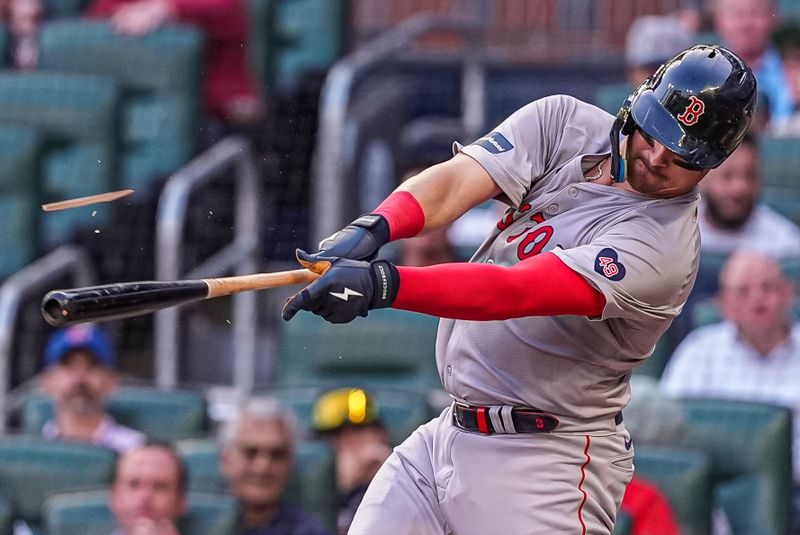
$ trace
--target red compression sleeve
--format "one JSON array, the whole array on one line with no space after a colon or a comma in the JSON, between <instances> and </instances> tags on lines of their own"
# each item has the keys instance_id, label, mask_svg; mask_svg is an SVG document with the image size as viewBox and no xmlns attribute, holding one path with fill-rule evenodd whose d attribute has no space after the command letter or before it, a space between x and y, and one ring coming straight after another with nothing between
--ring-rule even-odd
<instances>
[{"instance_id":1,"label":"red compression sleeve","mask_svg":"<svg viewBox=\"0 0 800 535\"><path fill-rule=\"evenodd\" d=\"M572 315L600 317L605 306L605 297L581 276L570 268L552 253L544 253L525 260L510 267L477 263L452 263L418 268L397 266L400 281L398 295L392 307L446 318L472 320L499 320L529 316Z\"/></svg>"},{"instance_id":2,"label":"red compression sleeve","mask_svg":"<svg viewBox=\"0 0 800 535\"><path fill-rule=\"evenodd\" d=\"M381 215L386 219L389 226L390 234L390 241L416 236L422 231L425 221L425 216L421 206L417 200L411 193L404 191L391 193L372 213Z\"/></svg>"}]
</instances>

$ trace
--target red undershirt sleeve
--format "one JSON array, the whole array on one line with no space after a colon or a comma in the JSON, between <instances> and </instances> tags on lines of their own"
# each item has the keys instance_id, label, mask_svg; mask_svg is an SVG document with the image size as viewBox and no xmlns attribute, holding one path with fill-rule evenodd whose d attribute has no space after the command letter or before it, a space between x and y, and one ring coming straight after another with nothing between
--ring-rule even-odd
<instances>
[{"instance_id":1,"label":"red undershirt sleeve","mask_svg":"<svg viewBox=\"0 0 800 535\"><path fill-rule=\"evenodd\" d=\"M544 253L522 261L510 267L478 263L452 263L421 267L398 267L400 284L393 308L408 310L445 318L471 320L500 320L530 316L575 315L600 317L605 306L605 296L552 253Z\"/></svg>"}]
</instances>

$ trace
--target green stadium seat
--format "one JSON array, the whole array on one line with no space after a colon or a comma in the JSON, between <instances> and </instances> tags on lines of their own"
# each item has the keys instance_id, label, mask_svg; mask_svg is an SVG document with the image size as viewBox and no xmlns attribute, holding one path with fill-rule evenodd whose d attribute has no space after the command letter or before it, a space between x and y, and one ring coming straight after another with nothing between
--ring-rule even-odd
<instances>
[{"instance_id":1,"label":"green stadium seat","mask_svg":"<svg viewBox=\"0 0 800 535\"><path fill-rule=\"evenodd\" d=\"M50 73L20 73L2 72L0 76L0 121L38 128L44 139L45 152L42 158L41 203L98 193L116 189L116 140L118 92L113 80L97 76ZM70 210L41 214L40 235L48 247L69 240L74 229L108 221L108 213L100 210L95 218L91 217L91 210Z\"/></svg>"},{"instance_id":2,"label":"green stadium seat","mask_svg":"<svg viewBox=\"0 0 800 535\"><path fill-rule=\"evenodd\" d=\"M292 480L287 488L285 496L288 501L315 515L328 526L334 526L337 509L335 474L333 452L327 443L323 441L300 441L296 447L294 469Z\"/></svg>"},{"instance_id":3,"label":"green stadium seat","mask_svg":"<svg viewBox=\"0 0 800 535\"><path fill-rule=\"evenodd\" d=\"M797 179L797 187L793 190L768 188L764 188L761 193L761 201L774 210L789 219L797 225L800 225L800 178Z\"/></svg>"},{"instance_id":4,"label":"green stadium seat","mask_svg":"<svg viewBox=\"0 0 800 535\"><path fill-rule=\"evenodd\" d=\"M38 161L43 142L41 133L35 128L9 124L0 124L0 192L23 192L35 194L38 180Z\"/></svg>"},{"instance_id":5,"label":"green stadium seat","mask_svg":"<svg viewBox=\"0 0 800 535\"><path fill-rule=\"evenodd\" d=\"M250 23L250 64L268 92L292 90L301 75L307 72L326 70L342 55L347 2L339 0L248 0L247 6Z\"/></svg>"},{"instance_id":6,"label":"green stadium seat","mask_svg":"<svg viewBox=\"0 0 800 535\"><path fill-rule=\"evenodd\" d=\"M333 325L312 314L299 314L290 322L282 322L279 352L278 385L283 386L322 386L337 387L348 385L366 388L386 386L399 389L430 390L441 386L435 363L435 341L438 323L438 318L394 309L371 310L367 318L359 318L346 325Z\"/></svg>"},{"instance_id":7,"label":"green stadium seat","mask_svg":"<svg viewBox=\"0 0 800 535\"><path fill-rule=\"evenodd\" d=\"M636 475L656 485L667 497L680 524L684 535L702 535L710 532L712 509L712 472L710 457L702 451L673 447L636 446L635 463Z\"/></svg>"},{"instance_id":8,"label":"green stadium seat","mask_svg":"<svg viewBox=\"0 0 800 535\"><path fill-rule=\"evenodd\" d=\"M139 190L148 187L152 179L172 173L192 157L195 132L200 106L201 68L203 41L202 32L187 26L167 26L140 37L118 36L107 21L77 20L61 20L44 25L40 34L40 69L109 76L119 84L123 91L121 115L121 166L122 186Z\"/></svg>"},{"instance_id":9,"label":"green stadium seat","mask_svg":"<svg viewBox=\"0 0 800 535\"><path fill-rule=\"evenodd\" d=\"M206 403L202 395L194 392L173 390L167 391L149 388L137 388L125 387L118 390L110 399L108 405L109 412L119 423L139 430L154 438L168 441L205 435L209 427ZM30 433L39 433L44 424L53 417L53 407L51 401L38 391L23 398L20 419L23 432Z\"/></svg>"},{"instance_id":10,"label":"green stadium seat","mask_svg":"<svg viewBox=\"0 0 800 535\"><path fill-rule=\"evenodd\" d=\"M10 56L10 36L9 31L7 25L3 23L4 24L0 24L0 66L5 66L7 61Z\"/></svg>"},{"instance_id":11,"label":"green stadium seat","mask_svg":"<svg viewBox=\"0 0 800 535\"><path fill-rule=\"evenodd\" d=\"M16 192L2 192L0 196L0 249L2 253L0 257L0 280L4 279L33 261L36 256L37 246L37 241L31 238L36 236L36 225L39 209L35 196L28 194Z\"/></svg>"},{"instance_id":12,"label":"green stadium seat","mask_svg":"<svg viewBox=\"0 0 800 535\"><path fill-rule=\"evenodd\" d=\"M13 531L13 513L11 503L6 499L0 496L0 535L12 535Z\"/></svg>"},{"instance_id":13,"label":"green stadium seat","mask_svg":"<svg viewBox=\"0 0 800 535\"><path fill-rule=\"evenodd\" d=\"M715 298L716 297L710 297L698 301L691 306L691 310L692 324L694 328L698 328L720 322L723 319Z\"/></svg>"},{"instance_id":14,"label":"green stadium seat","mask_svg":"<svg viewBox=\"0 0 800 535\"><path fill-rule=\"evenodd\" d=\"M605 111L615 116L618 112L625 100L630 94L632 90L631 86L626 83L619 83L621 84L603 85L598 87L595 98L595 104Z\"/></svg>"},{"instance_id":15,"label":"green stadium seat","mask_svg":"<svg viewBox=\"0 0 800 535\"><path fill-rule=\"evenodd\" d=\"M792 415L788 408L745 401L699 399L682 399L687 427L685 442L688 447L703 449L710 456L714 486L714 504L722 509L729 520L734 533L786 534L789 526L792 489Z\"/></svg>"},{"instance_id":16,"label":"green stadium seat","mask_svg":"<svg viewBox=\"0 0 800 535\"><path fill-rule=\"evenodd\" d=\"M780 137L762 136L759 143L762 166L762 182L766 188L786 189L800 192L800 177L797 171L800 167L800 138L790 137Z\"/></svg>"},{"instance_id":17,"label":"green stadium seat","mask_svg":"<svg viewBox=\"0 0 800 535\"><path fill-rule=\"evenodd\" d=\"M31 262L37 255L37 240L30 238L37 235L37 223L40 211L38 203L39 159L42 149L42 138L38 131L34 128L4 124L0 126L0 250L4 251L0 259L0 281Z\"/></svg>"},{"instance_id":18,"label":"green stadium seat","mask_svg":"<svg viewBox=\"0 0 800 535\"><path fill-rule=\"evenodd\" d=\"M248 64L255 79L260 85L260 89L267 93L273 90L273 80L275 45L275 38L273 30L277 0L247 0L248 40Z\"/></svg>"},{"instance_id":19,"label":"green stadium seat","mask_svg":"<svg viewBox=\"0 0 800 535\"><path fill-rule=\"evenodd\" d=\"M786 21L790 21L796 23L800 23L800 4L795 0L779 0L781 14Z\"/></svg>"},{"instance_id":20,"label":"green stadium seat","mask_svg":"<svg viewBox=\"0 0 800 535\"><path fill-rule=\"evenodd\" d=\"M48 535L108 535L114 528L114 520L109 504L107 490L67 493L51 496L44 504L44 518ZM238 532L240 516L239 506L236 499L228 495L190 492L188 496L188 514L180 520L178 526L180 533L188 535L227 535Z\"/></svg>"},{"instance_id":21,"label":"green stadium seat","mask_svg":"<svg viewBox=\"0 0 800 535\"><path fill-rule=\"evenodd\" d=\"M2 436L0 440L0 494L11 503L14 516L24 520L33 526L40 526L42 505L45 499L51 494L76 490L90 489L108 485L112 478L116 456L113 451L93 445L73 442L49 441L36 437L26 436Z\"/></svg>"},{"instance_id":22,"label":"green stadium seat","mask_svg":"<svg viewBox=\"0 0 800 535\"><path fill-rule=\"evenodd\" d=\"M68 17L72 17L81 16L85 7L89 4L89 0L45 0L45 11L47 19L50 20Z\"/></svg>"},{"instance_id":23,"label":"green stadium seat","mask_svg":"<svg viewBox=\"0 0 800 535\"><path fill-rule=\"evenodd\" d=\"M619 511L617 515L613 533L613 535L630 535L632 526L630 517L626 513Z\"/></svg>"},{"instance_id":24,"label":"green stadium seat","mask_svg":"<svg viewBox=\"0 0 800 535\"><path fill-rule=\"evenodd\" d=\"M296 446L293 475L286 493L286 499L318 517L331 526L336 510L334 469L332 451L325 441L299 441ZM175 445L189 472L189 489L219 492L223 492L227 487L226 481L219 468L219 445L214 438L177 441Z\"/></svg>"},{"instance_id":25,"label":"green stadium seat","mask_svg":"<svg viewBox=\"0 0 800 535\"><path fill-rule=\"evenodd\" d=\"M215 438L195 438L176 441L174 445L177 451L187 468L189 488L196 491L211 492L225 492L227 488L227 482L220 471L219 460L219 445Z\"/></svg>"},{"instance_id":26,"label":"green stadium seat","mask_svg":"<svg viewBox=\"0 0 800 535\"><path fill-rule=\"evenodd\" d=\"M674 349L668 332L665 332L658 341L653 352L641 365L634 369L635 374L648 376L657 379L660 377Z\"/></svg>"}]
</instances>

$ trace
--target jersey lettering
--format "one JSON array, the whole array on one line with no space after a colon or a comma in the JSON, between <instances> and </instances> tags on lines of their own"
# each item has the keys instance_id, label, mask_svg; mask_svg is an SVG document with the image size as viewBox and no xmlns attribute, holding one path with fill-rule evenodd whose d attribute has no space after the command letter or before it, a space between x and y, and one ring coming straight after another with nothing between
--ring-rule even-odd
<instances>
[{"instance_id":1,"label":"jersey lettering","mask_svg":"<svg viewBox=\"0 0 800 535\"><path fill-rule=\"evenodd\" d=\"M519 244L517 250L517 257L521 260L527 259L540 253L548 243L553 233L553 227L548 225L537 228L526 235Z\"/></svg>"},{"instance_id":2,"label":"jersey lettering","mask_svg":"<svg viewBox=\"0 0 800 535\"><path fill-rule=\"evenodd\" d=\"M519 232L515 234L513 234L507 237L506 242L506 243L510 243L514 241L522 236L530 230L530 229L531 228L527 227L526 228Z\"/></svg>"},{"instance_id":3,"label":"jersey lettering","mask_svg":"<svg viewBox=\"0 0 800 535\"><path fill-rule=\"evenodd\" d=\"M536 223L540 223L544 222L544 216L543 212L537 212L530 217L530 220L536 222Z\"/></svg>"},{"instance_id":4,"label":"jersey lettering","mask_svg":"<svg viewBox=\"0 0 800 535\"><path fill-rule=\"evenodd\" d=\"M497 224L498 230L503 231L510 227L514 222L518 220L526 213L531 210L532 206L528 203L525 203L515 210L511 209L508 209L504 216ZM538 222L544 221L542 212L539 212L530 218L534 221L534 217L541 216L541 220L537 221Z\"/></svg>"},{"instance_id":5,"label":"jersey lettering","mask_svg":"<svg viewBox=\"0 0 800 535\"><path fill-rule=\"evenodd\" d=\"M677 117L683 123L688 126L694 125L698 121L700 116L705 112L705 103L697 97L693 95L690 98L690 103L686 108L682 114Z\"/></svg>"},{"instance_id":6,"label":"jersey lettering","mask_svg":"<svg viewBox=\"0 0 800 535\"><path fill-rule=\"evenodd\" d=\"M499 154L514 149L513 145L499 132L492 132L475 141L474 144L482 147L489 152L493 154Z\"/></svg>"}]
</instances>

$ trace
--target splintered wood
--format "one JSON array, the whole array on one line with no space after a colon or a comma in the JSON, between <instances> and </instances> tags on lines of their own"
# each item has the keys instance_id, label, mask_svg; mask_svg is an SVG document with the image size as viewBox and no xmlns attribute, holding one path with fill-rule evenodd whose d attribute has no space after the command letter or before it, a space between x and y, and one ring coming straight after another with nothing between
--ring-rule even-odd
<instances>
[{"instance_id":1,"label":"splintered wood","mask_svg":"<svg viewBox=\"0 0 800 535\"><path fill-rule=\"evenodd\" d=\"M109 202L116 200L134 193L134 189L125 189L77 198L44 204L42 206L43 211L55 211L81 207L98 203Z\"/></svg>"}]
</instances>

